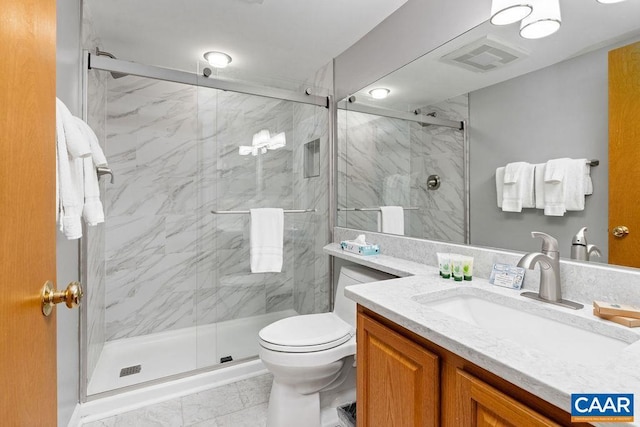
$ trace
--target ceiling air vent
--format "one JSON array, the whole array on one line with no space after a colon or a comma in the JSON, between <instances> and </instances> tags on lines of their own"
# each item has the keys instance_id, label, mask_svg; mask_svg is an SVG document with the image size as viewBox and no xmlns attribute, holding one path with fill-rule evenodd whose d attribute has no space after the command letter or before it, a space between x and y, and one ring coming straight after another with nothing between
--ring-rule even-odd
<instances>
[{"instance_id":1,"label":"ceiling air vent","mask_svg":"<svg viewBox=\"0 0 640 427\"><path fill-rule=\"evenodd\" d=\"M442 61L476 72L487 72L507 65L527 56L527 53L522 49L507 45L505 42L499 41L494 37L490 36L486 36L474 42L460 48L442 57Z\"/></svg>"}]
</instances>

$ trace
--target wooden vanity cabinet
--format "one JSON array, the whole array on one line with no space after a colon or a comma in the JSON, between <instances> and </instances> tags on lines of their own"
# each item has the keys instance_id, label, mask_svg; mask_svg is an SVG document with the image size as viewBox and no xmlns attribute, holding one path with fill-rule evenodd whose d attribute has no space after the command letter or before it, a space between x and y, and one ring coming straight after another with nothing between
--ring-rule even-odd
<instances>
[{"instance_id":1,"label":"wooden vanity cabinet","mask_svg":"<svg viewBox=\"0 0 640 427\"><path fill-rule=\"evenodd\" d=\"M364 315L359 315L357 330L357 418L358 426L379 427L399 426L437 427L439 420L439 358L435 355L414 342Z\"/></svg>"},{"instance_id":2,"label":"wooden vanity cabinet","mask_svg":"<svg viewBox=\"0 0 640 427\"><path fill-rule=\"evenodd\" d=\"M462 427L488 427L589 426L585 423L572 423L570 414L493 374L375 313L358 305L357 331L357 427L421 427L425 426Z\"/></svg>"}]
</instances>

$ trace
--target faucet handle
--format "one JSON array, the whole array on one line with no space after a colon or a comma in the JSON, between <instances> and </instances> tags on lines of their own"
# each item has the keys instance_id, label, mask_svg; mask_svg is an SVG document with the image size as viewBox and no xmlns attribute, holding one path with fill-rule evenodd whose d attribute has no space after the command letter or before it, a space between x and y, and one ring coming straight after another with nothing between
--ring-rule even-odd
<instances>
[{"instance_id":1,"label":"faucet handle","mask_svg":"<svg viewBox=\"0 0 640 427\"><path fill-rule=\"evenodd\" d=\"M587 244L587 250L588 256L589 258L592 254L598 256L598 257L602 257L602 254L600 250L597 246L593 244L589 244L588 246Z\"/></svg>"},{"instance_id":2,"label":"faucet handle","mask_svg":"<svg viewBox=\"0 0 640 427\"><path fill-rule=\"evenodd\" d=\"M541 252L547 254L550 252L554 252L559 253L559 248L557 239L550 235L544 232L532 231L531 234L533 238L539 237L543 239L542 245Z\"/></svg>"}]
</instances>

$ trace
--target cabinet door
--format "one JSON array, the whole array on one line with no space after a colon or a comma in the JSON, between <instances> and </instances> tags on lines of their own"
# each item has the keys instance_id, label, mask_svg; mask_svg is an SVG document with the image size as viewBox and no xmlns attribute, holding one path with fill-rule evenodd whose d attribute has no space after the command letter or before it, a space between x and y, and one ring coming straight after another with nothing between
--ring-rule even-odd
<instances>
[{"instance_id":1,"label":"cabinet door","mask_svg":"<svg viewBox=\"0 0 640 427\"><path fill-rule=\"evenodd\" d=\"M459 418L462 427L519 427L560 426L549 419L476 378L458 368L457 373L457 386L459 410Z\"/></svg>"},{"instance_id":2,"label":"cabinet door","mask_svg":"<svg viewBox=\"0 0 640 427\"><path fill-rule=\"evenodd\" d=\"M359 427L437 427L439 419L439 390L438 357L410 340L364 315L358 313L357 344L357 421Z\"/></svg>"}]
</instances>

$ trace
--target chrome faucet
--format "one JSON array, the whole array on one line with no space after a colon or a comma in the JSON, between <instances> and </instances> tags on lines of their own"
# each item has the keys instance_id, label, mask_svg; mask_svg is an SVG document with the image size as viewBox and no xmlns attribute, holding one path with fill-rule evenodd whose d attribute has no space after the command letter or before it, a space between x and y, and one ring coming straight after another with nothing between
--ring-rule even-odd
<instances>
[{"instance_id":1,"label":"chrome faucet","mask_svg":"<svg viewBox=\"0 0 640 427\"><path fill-rule=\"evenodd\" d=\"M562 299L560 272L558 241L553 237L545 233L533 231L531 234L533 238L541 237L543 240L541 252L528 253L518 262L518 266L533 270L537 263L540 267L540 285L538 293L532 292L524 292L520 295L541 301L574 309L580 309L584 306L578 303Z\"/></svg>"},{"instance_id":2,"label":"chrome faucet","mask_svg":"<svg viewBox=\"0 0 640 427\"><path fill-rule=\"evenodd\" d=\"M576 234L573 238L572 242L571 251L571 259L589 261L592 254L602 258L601 250L595 245L587 243L586 235L587 227L582 227Z\"/></svg>"}]
</instances>

